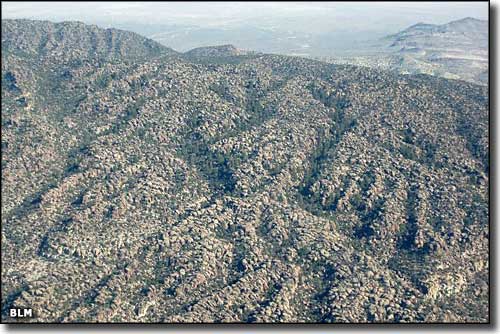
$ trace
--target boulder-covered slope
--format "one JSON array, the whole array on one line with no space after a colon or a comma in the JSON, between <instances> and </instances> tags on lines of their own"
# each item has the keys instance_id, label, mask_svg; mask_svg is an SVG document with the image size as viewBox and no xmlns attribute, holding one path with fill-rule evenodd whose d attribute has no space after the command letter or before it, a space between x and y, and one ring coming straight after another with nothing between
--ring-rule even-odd
<instances>
[{"instance_id":1,"label":"boulder-covered slope","mask_svg":"<svg viewBox=\"0 0 500 334\"><path fill-rule=\"evenodd\" d=\"M59 44L61 33L50 32L46 21L2 21L2 45L8 45L2 54L2 319L9 322L9 307L32 307L38 322L487 322L489 306L488 209L489 164L487 87L423 75L407 76L360 67L333 65L301 58L272 55L237 56L194 63L183 57L146 48L129 52L142 55L142 61L129 61L130 53L105 39L114 51L99 50L109 56L98 62L87 59L94 28L77 23L63 23L64 38L71 47ZM57 57L47 57L48 43L23 45L31 31L39 31L31 40L54 40ZM120 40L143 46L153 42L120 31Z\"/></svg>"},{"instance_id":2,"label":"boulder-covered slope","mask_svg":"<svg viewBox=\"0 0 500 334\"><path fill-rule=\"evenodd\" d=\"M165 54L176 54L177 52L156 42L141 36L135 33L116 29L102 29L94 25L89 25L79 22L67 22L53 23L49 21L42 21L3 19L2 24L2 54L15 55L27 57L48 58L57 62L58 57L77 60L84 58L112 60L117 58L121 61L149 58Z\"/></svg>"}]
</instances>

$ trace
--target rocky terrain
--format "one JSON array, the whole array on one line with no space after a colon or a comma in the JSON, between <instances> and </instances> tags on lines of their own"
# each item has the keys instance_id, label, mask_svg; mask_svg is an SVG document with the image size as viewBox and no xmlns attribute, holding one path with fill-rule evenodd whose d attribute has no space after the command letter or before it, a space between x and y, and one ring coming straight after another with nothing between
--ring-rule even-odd
<instances>
[{"instance_id":1,"label":"rocky terrain","mask_svg":"<svg viewBox=\"0 0 500 334\"><path fill-rule=\"evenodd\" d=\"M252 59L261 54L256 52L239 49L232 45L229 44L217 46L201 47L195 48L184 53L182 56L185 61L196 63L209 64L236 64L241 62L246 59Z\"/></svg>"},{"instance_id":2,"label":"rocky terrain","mask_svg":"<svg viewBox=\"0 0 500 334\"><path fill-rule=\"evenodd\" d=\"M423 75L405 75L363 67L330 64L303 58L261 54L231 55L208 57L183 55L132 33L79 24L2 19L2 257L2 321L15 322L7 313L11 307L32 307L36 317L22 320L36 322L341 322L489 322L489 215L488 206L489 166L488 121L489 103L487 86Z\"/></svg>"},{"instance_id":3,"label":"rocky terrain","mask_svg":"<svg viewBox=\"0 0 500 334\"><path fill-rule=\"evenodd\" d=\"M202 47L196 48L189 51L185 53L186 56L195 57L211 57L209 58L218 57L223 57L238 56L246 54L246 52L242 50L237 49L235 46L231 45L220 45L222 46Z\"/></svg>"},{"instance_id":4,"label":"rocky terrain","mask_svg":"<svg viewBox=\"0 0 500 334\"><path fill-rule=\"evenodd\" d=\"M423 73L453 79L463 80L483 85L488 85L488 21L471 18L466 18L441 25L418 23L398 33L386 37L361 50L351 50L352 55L325 59L338 64L349 64L365 66L387 70L391 70L406 74Z\"/></svg>"}]
</instances>

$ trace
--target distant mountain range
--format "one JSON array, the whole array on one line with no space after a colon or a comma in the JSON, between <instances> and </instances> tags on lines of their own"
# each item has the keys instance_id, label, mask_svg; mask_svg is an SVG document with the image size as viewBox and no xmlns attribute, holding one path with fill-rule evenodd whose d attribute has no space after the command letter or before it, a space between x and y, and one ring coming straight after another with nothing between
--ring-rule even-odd
<instances>
[{"instance_id":1,"label":"distant mountain range","mask_svg":"<svg viewBox=\"0 0 500 334\"><path fill-rule=\"evenodd\" d=\"M343 57L327 57L329 61L336 63L345 63L392 70L402 73L422 73L440 76L446 78L459 79L479 84L488 84L488 21L471 18L465 18L440 25L418 23L402 31L379 40L363 47L351 50L349 56Z\"/></svg>"}]
</instances>

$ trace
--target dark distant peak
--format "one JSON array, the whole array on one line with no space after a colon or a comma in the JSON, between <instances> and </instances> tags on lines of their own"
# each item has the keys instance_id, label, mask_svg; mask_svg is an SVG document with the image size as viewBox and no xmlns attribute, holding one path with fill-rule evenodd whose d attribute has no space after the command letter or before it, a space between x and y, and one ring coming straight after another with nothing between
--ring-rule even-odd
<instances>
[{"instance_id":1,"label":"dark distant peak","mask_svg":"<svg viewBox=\"0 0 500 334\"><path fill-rule=\"evenodd\" d=\"M416 24L415 24L404 30L403 29L403 34L404 32L419 31L430 31L436 28L437 26L433 24L423 23L425 22L420 22Z\"/></svg>"},{"instance_id":2,"label":"dark distant peak","mask_svg":"<svg viewBox=\"0 0 500 334\"><path fill-rule=\"evenodd\" d=\"M417 28L423 28L435 26L433 24L429 24L424 22L419 22L409 27L408 29Z\"/></svg>"},{"instance_id":3,"label":"dark distant peak","mask_svg":"<svg viewBox=\"0 0 500 334\"><path fill-rule=\"evenodd\" d=\"M419 22L401 31L391 35L389 35L383 38L383 40L393 40L397 41L401 39L407 38L408 36L419 35L427 33L429 33L436 30L438 26L437 25L429 24L423 22Z\"/></svg>"},{"instance_id":4,"label":"dark distant peak","mask_svg":"<svg viewBox=\"0 0 500 334\"><path fill-rule=\"evenodd\" d=\"M234 46L235 45L227 44L225 45L213 46L201 47L193 49L185 53L185 54L189 56L204 57L220 57L237 56L246 54L247 52L239 49Z\"/></svg>"}]
</instances>

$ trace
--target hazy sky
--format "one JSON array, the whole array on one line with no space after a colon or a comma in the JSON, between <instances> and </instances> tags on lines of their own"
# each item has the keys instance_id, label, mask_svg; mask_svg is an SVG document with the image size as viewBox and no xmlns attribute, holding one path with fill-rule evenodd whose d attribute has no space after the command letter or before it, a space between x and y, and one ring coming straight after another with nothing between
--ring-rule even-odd
<instances>
[{"instance_id":1,"label":"hazy sky","mask_svg":"<svg viewBox=\"0 0 500 334\"><path fill-rule=\"evenodd\" d=\"M247 2L243 3L233 2L90 2L13 2L3 1L2 6L2 18L23 18L48 19L57 21L66 20L77 20L90 23L98 22L111 24L115 22L182 24L190 24L202 26L220 26L266 22L262 24L283 26L287 29L306 30L317 29L322 30L340 27L344 29L401 29L418 22L437 23L445 23L452 20L470 16L475 18L488 19L488 2L329 2ZM297 18L307 19L308 24L295 24ZM288 25L287 19L291 21Z\"/></svg>"}]
</instances>

